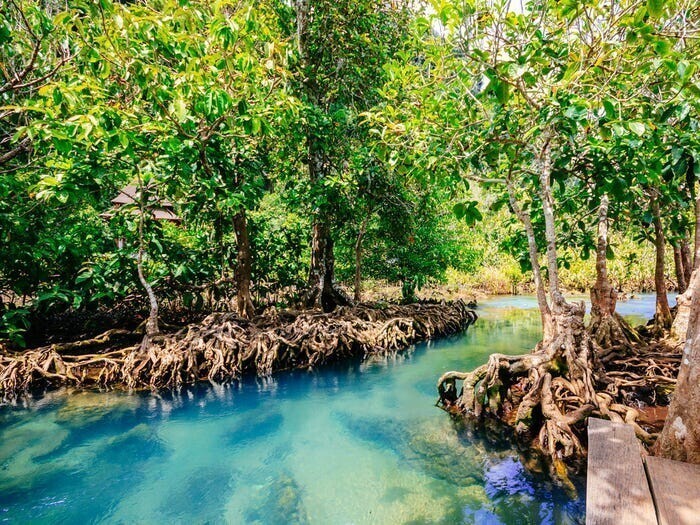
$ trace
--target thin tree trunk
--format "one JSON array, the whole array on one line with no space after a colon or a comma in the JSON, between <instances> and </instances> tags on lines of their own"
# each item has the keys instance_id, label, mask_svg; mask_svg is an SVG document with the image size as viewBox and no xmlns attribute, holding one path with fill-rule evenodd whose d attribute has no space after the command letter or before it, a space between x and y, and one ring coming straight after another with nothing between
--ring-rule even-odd
<instances>
[{"instance_id":1,"label":"thin tree trunk","mask_svg":"<svg viewBox=\"0 0 700 525\"><path fill-rule=\"evenodd\" d=\"M147 346L151 338L159 333L158 319L159 309L157 299L151 285L145 277L143 266L143 262L145 250L144 227L145 215L147 212L147 197L140 176L138 178L139 193L138 197L139 209L138 241L137 262L137 271L139 280L141 284L146 291L150 306L149 313L145 328L145 337L141 346Z\"/></svg>"},{"instance_id":2,"label":"thin tree trunk","mask_svg":"<svg viewBox=\"0 0 700 525\"><path fill-rule=\"evenodd\" d=\"M608 316L612 315L615 311L617 298L617 294L609 279L607 265L608 231L608 220L609 198L605 193L601 198L601 202L599 207L598 228L598 235L596 251L596 281L594 286L591 291L591 313L594 318Z\"/></svg>"},{"instance_id":3,"label":"thin tree trunk","mask_svg":"<svg viewBox=\"0 0 700 525\"><path fill-rule=\"evenodd\" d=\"M686 290L690 285L693 268L691 251L690 250L690 245L687 236L682 239L680 244L681 252L681 257L683 265L685 281L686 285Z\"/></svg>"},{"instance_id":4,"label":"thin tree trunk","mask_svg":"<svg viewBox=\"0 0 700 525\"><path fill-rule=\"evenodd\" d=\"M366 233L367 226L369 219L369 215L364 218L361 224L356 240L354 249L355 253L355 267L354 290L354 300L359 303L362 299L362 254L363 240Z\"/></svg>"},{"instance_id":5,"label":"thin tree trunk","mask_svg":"<svg viewBox=\"0 0 700 525\"><path fill-rule=\"evenodd\" d=\"M534 230L529 212L522 209L517 200L514 186L509 176L506 181L510 205L517 217L523 225L528 242L529 254L530 261L533 273L533 279L535 286L538 305L541 315L543 330L543 340L548 341L554 336L554 329L551 312L547 299L545 287L540 268L538 250Z\"/></svg>"},{"instance_id":6,"label":"thin tree trunk","mask_svg":"<svg viewBox=\"0 0 700 525\"><path fill-rule=\"evenodd\" d=\"M327 253L326 246L328 239L327 227L321 222L316 220L312 227L311 259L310 263L308 279L308 291L305 303L309 307L320 306L322 291L324 288L326 273L326 263L325 258Z\"/></svg>"},{"instance_id":7,"label":"thin tree trunk","mask_svg":"<svg viewBox=\"0 0 700 525\"><path fill-rule=\"evenodd\" d=\"M598 243L596 247L596 259L595 263L596 273L596 280L594 290L591 295L592 307L598 310L604 315L611 315L615 310L615 305L617 302L617 294L611 284L608 275L608 209L610 205L610 201L606 193L600 200L600 206L598 209Z\"/></svg>"},{"instance_id":8,"label":"thin tree trunk","mask_svg":"<svg viewBox=\"0 0 700 525\"><path fill-rule=\"evenodd\" d=\"M679 242L672 245L674 257L674 263L675 273L677 281L677 290L679 294L684 293L687 288L684 265L683 264L683 258Z\"/></svg>"},{"instance_id":9,"label":"thin tree trunk","mask_svg":"<svg viewBox=\"0 0 700 525\"><path fill-rule=\"evenodd\" d=\"M246 214L243 208L233 218L234 229L237 241L237 264L235 272L236 294L236 309L239 315L248 319L254 316L255 311L250 292L252 265L252 259L249 240Z\"/></svg>"},{"instance_id":10,"label":"thin tree trunk","mask_svg":"<svg viewBox=\"0 0 700 525\"><path fill-rule=\"evenodd\" d=\"M555 316L566 303L560 289L556 243L556 234L551 186L551 147L549 137L545 137L545 142L540 152L538 162L540 186L540 194L545 222L546 253L547 257L548 276L550 295L552 299L552 309Z\"/></svg>"},{"instance_id":11,"label":"thin tree trunk","mask_svg":"<svg viewBox=\"0 0 700 525\"><path fill-rule=\"evenodd\" d=\"M671 403L664 427L655 447L655 454L676 460L700 464L700 272L695 271L691 282L692 296L692 303L682 362L673 399Z\"/></svg>"},{"instance_id":12,"label":"thin tree trunk","mask_svg":"<svg viewBox=\"0 0 700 525\"><path fill-rule=\"evenodd\" d=\"M655 269L656 304L655 325L657 331L670 329L673 320L668 301L665 276L665 240L658 202L655 197L651 197L651 203L655 233L656 262Z\"/></svg>"},{"instance_id":13,"label":"thin tree trunk","mask_svg":"<svg viewBox=\"0 0 700 525\"><path fill-rule=\"evenodd\" d=\"M616 313L617 292L610 282L607 265L609 197L605 193L601 198L598 214L598 236L596 250L596 281L591 290L591 320L589 326L589 331L599 346L599 358L606 355L605 351L617 347L621 344L629 345L632 341L639 342L639 335L623 318Z\"/></svg>"},{"instance_id":14,"label":"thin tree trunk","mask_svg":"<svg viewBox=\"0 0 700 525\"><path fill-rule=\"evenodd\" d=\"M312 241L307 293L304 301L307 307L320 307L327 312L334 310L336 306L350 304L351 300L340 288L335 281L333 243L327 216L319 209L314 220L312 230ZM309 133L307 137L309 177L312 184L317 184L326 176L327 163L315 137Z\"/></svg>"}]
</instances>

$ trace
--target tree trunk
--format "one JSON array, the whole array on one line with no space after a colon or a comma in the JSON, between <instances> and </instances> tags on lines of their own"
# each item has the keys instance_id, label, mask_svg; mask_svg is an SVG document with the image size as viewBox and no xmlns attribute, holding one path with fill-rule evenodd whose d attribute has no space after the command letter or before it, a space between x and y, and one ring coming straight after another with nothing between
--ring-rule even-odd
<instances>
[{"instance_id":1,"label":"tree trunk","mask_svg":"<svg viewBox=\"0 0 700 525\"><path fill-rule=\"evenodd\" d=\"M668 301L665 274L665 240L658 202L654 196L651 201L655 234L654 240L656 252L655 278L656 298L656 308L654 324L654 332L658 335L663 335L664 331L670 329L673 320Z\"/></svg>"},{"instance_id":2,"label":"tree trunk","mask_svg":"<svg viewBox=\"0 0 700 525\"><path fill-rule=\"evenodd\" d=\"M537 161L539 171L540 187L540 194L545 222L545 232L549 287L550 295L552 302L552 309L555 315L560 308L564 307L566 303L560 289L558 267L558 262L556 244L556 235L553 206L553 201L551 187L551 153L550 138L546 136L545 141Z\"/></svg>"},{"instance_id":3,"label":"tree trunk","mask_svg":"<svg viewBox=\"0 0 700 525\"><path fill-rule=\"evenodd\" d=\"M327 224L317 220L313 226L311 257L308 282L308 288L305 300L305 305L310 308L319 307L325 312L331 312L338 306L351 305L351 301L335 281L334 266L334 257L333 242Z\"/></svg>"},{"instance_id":4,"label":"tree trunk","mask_svg":"<svg viewBox=\"0 0 700 525\"><path fill-rule=\"evenodd\" d=\"M145 216L148 211L148 197L145 192L145 189L140 176L138 176L138 198L139 212L138 235L137 268L138 279L146 292L149 303L149 315L146 322L145 331L145 335L142 341L141 348L144 349L149 346L152 337L159 333L158 319L159 313L159 309L157 299L151 285L146 278L143 267L143 262L145 251L144 226Z\"/></svg>"},{"instance_id":5,"label":"tree trunk","mask_svg":"<svg viewBox=\"0 0 700 525\"><path fill-rule=\"evenodd\" d=\"M608 222L609 196L605 193L601 198L598 214L598 235L596 251L596 281L591 290L591 319L589 327L589 331L599 346L603 349L611 349L621 344L630 347L630 340L639 341L639 336L625 320L615 312L617 299L617 293L611 283L608 275L607 260L608 238Z\"/></svg>"},{"instance_id":6,"label":"tree trunk","mask_svg":"<svg viewBox=\"0 0 700 525\"><path fill-rule=\"evenodd\" d=\"M510 178L506 179L512 209L525 226L538 292L538 301L544 301L543 318L548 318L543 339L531 353L519 356L492 354L486 364L469 373L452 371L445 374L438 380L439 403L447 410L469 415L481 422L486 415L514 427L521 440L538 450L549 459L551 475L569 489L575 490L567 476L566 462L577 468L582 468L586 450L580 438L585 431L583 423L587 415L595 412L622 419L620 415L610 415L614 409L627 415L627 408L617 405L612 409L612 397L597 393L595 389L594 364L596 346L584 325L584 303L570 304L565 301L559 285L553 199L551 187L551 162L549 141L546 139L538 157L536 166L540 174L540 200L544 211L550 294L552 298L551 310L547 304L538 270L537 245L529 216L519 207ZM456 380L463 380L461 392L457 393Z\"/></svg>"},{"instance_id":7,"label":"tree trunk","mask_svg":"<svg viewBox=\"0 0 700 525\"><path fill-rule=\"evenodd\" d=\"M157 299L151 285L150 284L145 277L143 269L143 259L144 251L142 246L140 244L137 256L137 271L139 280L146 291L150 306L148 319L146 323L145 332L146 336L145 341L158 334L159 332L158 319L159 311Z\"/></svg>"},{"instance_id":8,"label":"tree trunk","mask_svg":"<svg viewBox=\"0 0 700 525\"><path fill-rule=\"evenodd\" d=\"M304 301L308 308L320 307L326 312L331 312L338 306L351 304L351 300L335 282L334 265L335 260L333 246L328 219L323 211L318 210L313 224L312 233L311 260L309 270L308 287ZM310 134L307 137L309 176L312 184L318 184L325 176L328 164L314 136Z\"/></svg>"},{"instance_id":9,"label":"tree trunk","mask_svg":"<svg viewBox=\"0 0 700 525\"><path fill-rule=\"evenodd\" d=\"M244 318L248 319L254 316L255 311L251 296L250 288L251 284L252 260L247 224L247 217L244 209L241 209L233 218L234 229L237 241L237 264L235 272L236 294L236 300L235 305L237 313Z\"/></svg>"},{"instance_id":10,"label":"tree trunk","mask_svg":"<svg viewBox=\"0 0 700 525\"><path fill-rule=\"evenodd\" d=\"M681 251L680 243L676 243L672 244L674 259L674 266L675 274L677 282L677 290L679 294L684 293L687 288L685 275L685 271L683 263L683 259Z\"/></svg>"},{"instance_id":11,"label":"tree trunk","mask_svg":"<svg viewBox=\"0 0 700 525\"><path fill-rule=\"evenodd\" d=\"M554 326L551 311L547 300L545 286L543 281L540 267L538 250L534 230L529 212L522 209L518 202L513 183L509 175L506 181L510 205L517 217L521 222L525 230L528 243L530 261L533 273L533 279L535 286L538 305L540 311L543 330L543 340L550 340L554 334Z\"/></svg>"},{"instance_id":12,"label":"tree trunk","mask_svg":"<svg viewBox=\"0 0 700 525\"><path fill-rule=\"evenodd\" d=\"M354 301L358 303L362 301L362 245L364 237L366 233L367 226L369 219L369 214L362 222L357 236L354 249L355 253L355 267L354 290Z\"/></svg>"},{"instance_id":13,"label":"tree trunk","mask_svg":"<svg viewBox=\"0 0 700 525\"><path fill-rule=\"evenodd\" d=\"M695 222L694 243L693 266L693 270L697 269L700 264L700 194L697 194L695 201Z\"/></svg>"},{"instance_id":14,"label":"tree trunk","mask_svg":"<svg viewBox=\"0 0 700 525\"><path fill-rule=\"evenodd\" d=\"M692 296L692 302L684 352L675 392L669 410L663 430L655 446L655 454L676 460L700 464L700 272L695 271L691 282Z\"/></svg>"},{"instance_id":15,"label":"tree trunk","mask_svg":"<svg viewBox=\"0 0 700 525\"><path fill-rule=\"evenodd\" d=\"M591 293L591 301L592 305L591 312L593 316L597 317L610 316L615 312L617 294L609 279L607 267L608 227L608 217L609 199L607 193L601 197L598 215L598 235L596 251L596 281Z\"/></svg>"},{"instance_id":16,"label":"tree trunk","mask_svg":"<svg viewBox=\"0 0 700 525\"><path fill-rule=\"evenodd\" d=\"M677 307L676 314L671 327L671 337L679 341L685 341L688 330L691 311L691 307L694 290L692 284L698 270L692 269L691 277L688 281L688 286L685 292L677 297ZM695 211L696 215L696 225L700 223L700 205L696 205ZM694 262L700 260L700 255L697 251L700 247L696 242L696 251L693 257ZM699 231L695 231L697 240ZM698 199L697 203L700 203Z\"/></svg>"},{"instance_id":17,"label":"tree trunk","mask_svg":"<svg viewBox=\"0 0 700 525\"><path fill-rule=\"evenodd\" d=\"M684 237L681 241L680 245L681 253L681 258L683 266L686 288L687 289L690 285L692 274L693 269L692 258L690 250L690 245L687 237Z\"/></svg>"}]
</instances>

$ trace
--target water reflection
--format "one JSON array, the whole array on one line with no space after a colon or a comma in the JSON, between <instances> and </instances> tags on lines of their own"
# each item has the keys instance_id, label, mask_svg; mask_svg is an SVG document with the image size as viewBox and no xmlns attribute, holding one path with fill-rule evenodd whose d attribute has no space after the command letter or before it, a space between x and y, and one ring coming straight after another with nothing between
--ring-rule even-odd
<instances>
[{"instance_id":1,"label":"water reflection","mask_svg":"<svg viewBox=\"0 0 700 525\"><path fill-rule=\"evenodd\" d=\"M415 347L400 355L230 384L198 385L181 391L149 395L83 392L79 393L56 392L32 402L0 408L0 520L12 522L205 523L581 523L583 518L582 500L570 500L562 491L524 470L510 444L489 445L455 426L435 405L435 379L447 369L470 369L486 361L489 352L518 353L529 351L540 335L539 317L531 298L498 299L480 306L480 321L466 334ZM646 315L653 311L653 297L629 305L633 314Z\"/></svg>"}]
</instances>

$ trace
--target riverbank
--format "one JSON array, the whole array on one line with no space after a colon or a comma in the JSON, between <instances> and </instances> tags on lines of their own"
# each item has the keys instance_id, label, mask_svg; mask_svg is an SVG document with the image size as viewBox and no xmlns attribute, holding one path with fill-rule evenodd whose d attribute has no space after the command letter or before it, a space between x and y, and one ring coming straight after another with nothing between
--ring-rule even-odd
<instances>
[{"instance_id":1,"label":"riverbank","mask_svg":"<svg viewBox=\"0 0 700 525\"><path fill-rule=\"evenodd\" d=\"M142 389L174 388L204 380L221 382L252 374L264 377L283 370L313 367L344 359L397 352L416 342L449 335L462 331L474 322L477 316L462 300L451 303L344 307L329 313L310 311L291 311L271 312L248 321L230 313L214 313L202 320L172 333L158 336L147 342L134 342L135 334L127 330L115 329L88 340L59 344L17 352L4 352L0 357L0 398L15 398L25 393L61 386Z\"/></svg>"},{"instance_id":2,"label":"riverbank","mask_svg":"<svg viewBox=\"0 0 700 525\"><path fill-rule=\"evenodd\" d=\"M444 370L477 367L493 352L517 354L529 350L540 338L540 318L533 299L505 297L479 303L479 320L464 333L409 347L408 351L334 363L327 366L282 372L263 379L251 376L224 385L211 385L207 382L154 394L147 391L128 395L119 391L102 393L57 391L36 401L0 408L0 516L12 522L63 522L290 523L380 523L389 525L411 523L583 523L583 499L573 499L542 476L526 471L512 442L488 443L460 427L435 406L435 380ZM642 305L643 317L654 306Z\"/></svg>"}]
</instances>

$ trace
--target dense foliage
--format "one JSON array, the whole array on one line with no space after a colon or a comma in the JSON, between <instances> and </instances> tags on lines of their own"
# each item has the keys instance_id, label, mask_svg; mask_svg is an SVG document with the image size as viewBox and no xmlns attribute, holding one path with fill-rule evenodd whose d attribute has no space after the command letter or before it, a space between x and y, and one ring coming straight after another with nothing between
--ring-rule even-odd
<instances>
[{"instance_id":1,"label":"dense foliage","mask_svg":"<svg viewBox=\"0 0 700 525\"><path fill-rule=\"evenodd\" d=\"M498 291L510 291L532 276L527 241L513 212L513 201L529 214L538 240L544 238L545 216L531 203L537 199L539 151L549 148L560 245L559 262L564 282L585 290L595 278L589 257L595 250L595 213L602 195L610 195L614 235L608 251L616 281L636 290L652 277L654 244L665 233L661 249L682 257L692 238L695 179L700 173L698 134L698 13L692 2L530 2L524 14L507 2L434 2L427 6L399 2L168 0L126 2L81 0L64 4L47 0L4 0L0 18L0 239L0 337L21 345L32 320L67 309L90 313L135 297L138 310L144 307L148 284L160 304L174 310L235 309L244 316L272 304L300 304L316 279L344 281L362 299L362 280L377 279L399 284L407 301L427 282L447 279L474 286L495 278ZM111 202L127 185L135 188L134 199L117 209ZM158 211L171 203L178 221L158 221ZM547 32L541 32L538 16L548 19Z\"/></svg>"}]
</instances>

